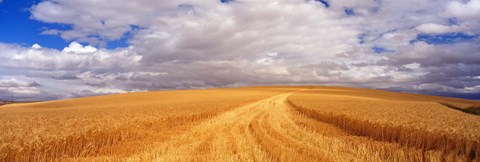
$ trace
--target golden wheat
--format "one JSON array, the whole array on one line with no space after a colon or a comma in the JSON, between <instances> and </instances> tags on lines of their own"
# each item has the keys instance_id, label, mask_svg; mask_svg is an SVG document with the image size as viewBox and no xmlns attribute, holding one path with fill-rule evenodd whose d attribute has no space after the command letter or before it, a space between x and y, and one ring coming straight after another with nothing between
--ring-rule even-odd
<instances>
[{"instance_id":1,"label":"golden wheat","mask_svg":"<svg viewBox=\"0 0 480 162\"><path fill-rule=\"evenodd\" d=\"M479 161L480 117L443 106L448 103L462 110L480 104L476 101L362 89L356 89L337 87L309 87L249 87L243 88L153 92L125 94L35 103L5 105L0 107L0 161L176 161L423 161Z\"/></svg>"},{"instance_id":2,"label":"golden wheat","mask_svg":"<svg viewBox=\"0 0 480 162\"><path fill-rule=\"evenodd\" d=\"M334 125L345 130L345 131L358 136L364 136L374 140L400 144L409 148L421 150L425 152L430 151L436 151L444 154L439 158L453 157L466 160L479 160L480 150L480 117L468 114L448 108L443 105L438 103L441 98L428 96L414 95L410 98L405 94L398 98L386 95L391 92L355 89L317 89L302 93L292 95L288 100L295 110L308 117L316 120ZM475 102L445 98L442 102L452 102L453 104L471 106L468 104L479 104Z\"/></svg>"},{"instance_id":3,"label":"golden wheat","mask_svg":"<svg viewBox=\"0 0 480 162\"><path fill-rule=\"evenodd\" d=\"M43 158L56 158L110 156L127 156L145 149L154 141L160 142L175 134L185 132L194 123L200 122L213 117L218 114L247 103L253 102L270 96L288 91L288 89L274 89L270 88L256 89L239 88L241 89L154 92L118 95L38 103L11 105L4 106L0 110L0 149L0 161L21 160L30 160L37 161ZM132 145L137 145L142 147L126 147Z\"/></svg>"}]
</instances>

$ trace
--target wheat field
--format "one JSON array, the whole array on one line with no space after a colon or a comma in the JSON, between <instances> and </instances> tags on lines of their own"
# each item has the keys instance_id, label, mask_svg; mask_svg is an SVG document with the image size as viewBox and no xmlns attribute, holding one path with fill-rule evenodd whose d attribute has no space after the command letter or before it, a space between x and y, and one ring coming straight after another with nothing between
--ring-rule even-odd
<instances>
[{"instance_id":1,"label":"wheat field","mask_svg":"<svg viewBox=\"0 0 480 162\"><path fill-rule=\"evenodd\" d=\"M463 161L480 161L480 116L468 112L480 107L480 101L468 100L365 89L337 87L303 86L266 86L253 87L197 90L186 90L132 93L33 103L12 104L0 106L0 161Z\"/></svg>"}]
</instances>

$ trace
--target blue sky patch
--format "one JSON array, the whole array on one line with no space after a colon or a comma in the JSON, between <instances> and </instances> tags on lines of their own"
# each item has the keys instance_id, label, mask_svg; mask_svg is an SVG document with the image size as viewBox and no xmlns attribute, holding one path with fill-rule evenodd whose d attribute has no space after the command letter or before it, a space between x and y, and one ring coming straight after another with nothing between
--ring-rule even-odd
<instances>
[{"instance_id":1,"label":"blue sky patch","mask_svg":"<svg viewBox=\"0 0 480 162\"><path fill-rule=\"evenodd\" d=\"M29 8L33 5L39 2L37 1L11 0L3 1L0 5L0 42L7 43L18 44L24 46L30 46L36 43L40 44L42 46L61 50L70 43L65 41L57 35L45 35L39 34L44 30L49 28L60 29L66 29L71 27L66 25L54 24L47 24L39 22L30 18L31 14L30 15Z\"/></svg>"},{"instance_id":2,"label":"blue sky patch","mask_svg":"<svg viewBox=\"0 0 480 162\"><path fill-rule=\"evenodd\" d=\"M106 48L111 49L122 47L127 47L129 46L127 42L128 42L128 38L130 37L123 36L122 38L118 40L112 41L107 42Z\"/></svg>"},{"instance_id":3,"label":"blue sky patch","mask_svg":"<svg viewBox=\"0 0 480 162\"><path fill-rule=\"evenodd\" d=\"M129 46L128 42L133 35L136 31L145 29L146 28L136 25L131 25L131 30L123 35L120 39L113 41L111 41L107 42L106 48L111 49L113 49L121 47L127 47Z\"/></svg>"},{"instance_id":4,"label":"blue sky patch","mask_svg":"<svg viewBox=\"0 0 480 162\"><path fill-rule=\"evenodd\" d=\"M344 11L346 15L351 16L355 15L354 9L352 8L345 8Z\"/></svg>"},{"instance_id":5,"label":"blue sky patch","mask_svg":"<svg viewBox=\"0 0 480 162\"><path fill-rule=\"evenodd\" d=\"M477 35L470 35L463 33L446 33L444 34L418 34L415 40L413 40L409 43L414 43L418 41L423 41L429 44L448 44L471 40L479 36Z\"/></svg>"},{"instance_id":6,"label":"blue sky patch","mask_svg":"<svg viewBox=\"0 0 480 162\"><path fill-rule=\"evenodd\" d=\"M378 53L376 54L386 53L390 53L395 52L395 50L389 49L383 47L377 46L373 46L375 47L372 47L373 52Z\"/></svg>"},{"instance_id":7,"label":"blue sky patch","mask_svg":"<svg viewBox=\"0 0 480 162\"><path fill-rule=\"evenodd\" d=\"M31 19L30 7L38 3L38 0L31 1L15 0L7 0L0 3L0 42L4 43L17 44L26 47L32 46L34 44L38 44L43 47L61 50L70 44L71 41L67 41L63 39L58 35L41 34L43 30L53 29L63 31L72 29L71 25L55 23L45 23ZM128 41L131 37L133 33L130 32L137 30L141 30L142 28L138 26L132 26L132 31L128 32L118 40L111 41L107 41L106 48L112 49L120 47L128 47Z\"/></svg>"},{"instance_id":8,"label":"blue sky patch","mask_svg":"<svg viewBox=\"0 0 480 162\"><path fill-rule=\"evenodd\" d=\"M321 3L327 8L331 7L330 6L329 2L326 0L314 0Z\"/></svg>"},{"instance_id":9,"label":"blue sky patch","mask_svg":"<svg viewBox=\"0 0 480 162\"><path fill-rule=\"evenodd\" d=\"M228 3L233 1L235 0L220 0L221 3Z\"/></svg>"}]
</instances>

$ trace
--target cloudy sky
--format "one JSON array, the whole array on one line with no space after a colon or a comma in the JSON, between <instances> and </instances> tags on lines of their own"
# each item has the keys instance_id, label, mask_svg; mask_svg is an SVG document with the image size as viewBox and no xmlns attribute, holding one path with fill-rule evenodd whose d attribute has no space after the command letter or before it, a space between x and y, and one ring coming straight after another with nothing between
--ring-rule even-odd
<instances>
[{"instance_id":1,"label":"cloudy sky","mask_svg":"<svg viewBox=\"0 0 480 162\"><path fill-rule=\"evenodd\" d=\"M128 0L0 0L0 100L13 98L17 100L44 100L139 91L282 84L287 85L302 85L306 84L351 86L480 99L480 0L332 0Z\"/></svg>"}]
</instances>

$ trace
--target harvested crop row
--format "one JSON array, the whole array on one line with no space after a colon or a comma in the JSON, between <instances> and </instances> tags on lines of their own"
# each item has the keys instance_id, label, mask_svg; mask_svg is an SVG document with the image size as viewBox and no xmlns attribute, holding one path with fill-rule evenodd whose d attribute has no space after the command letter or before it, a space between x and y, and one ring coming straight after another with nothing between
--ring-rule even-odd
<instances>
[{"instance_id":1,"label":"harvested crop row","mask_svg":"<svg viewBox=\"0 0 480 162\"><path fill-rule=\"evenodd\" d=\"M259 113L256 118L252 121L250 128L265 151L270 157L279 161L439 161L443 158L440 151L429 151L425 152L419 149L414 149L403 147L399 144L372 140L362 136L357 136L347 133L333 125L309 119L293 110L286 102L286 96L273 98L269 105L265 105L266 108L264 113ZM451 161L463 161L454 155L446 155L444 159ZM312 126L315 129L306 128L301 122L307 123L308 127Z\"/></svg>"},{"instance_id":2,"label":"harvested crop row","mask_svg":"<svg viewBox=\"0 0 480 162\"><path fill-rule=\"evenodd\" d=\"M320 121L336 125L355 135L366 136L376 140L399 143L405 146L418 148L425 151L432 150L443 151L446 157L459 156L463 159L478 160L479 153L480 125L480 119L479 117L446 108L436 102L418 101L408 101L388 100L381 97L375 98L375 94L363 95L346 95L330 94L331 90L325 91L321 89L307 91L292 96L287 100L296 110L305 115Z\"/></svg>"}]
</instances>

